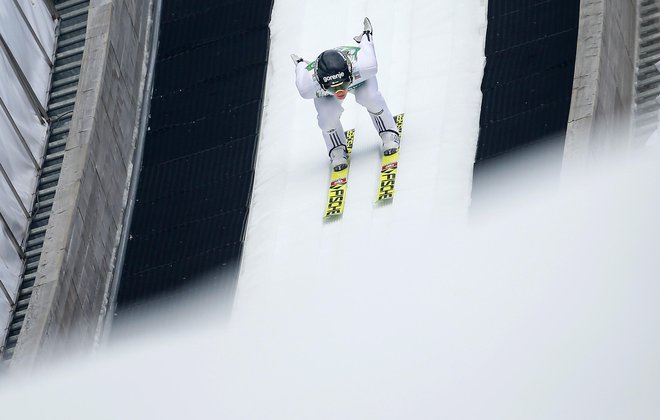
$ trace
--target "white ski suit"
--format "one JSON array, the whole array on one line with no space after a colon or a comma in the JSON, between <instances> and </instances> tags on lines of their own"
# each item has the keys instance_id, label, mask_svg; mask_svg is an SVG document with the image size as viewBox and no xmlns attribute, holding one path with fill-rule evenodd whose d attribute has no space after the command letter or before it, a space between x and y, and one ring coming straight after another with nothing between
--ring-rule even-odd
<instances>
[{"instance_id":1,"label":"white ski suit","mask_svg":"<svg viewBox=\"0 0 660 420\"><path fill-rule=\"evenodd\" d=\"M370 37L364 36L358 47L343 46L334 49L347 52L352 64L352 72L353 80L348 89L356 97L356 102L367 109L374 125L379 134L387 131L391 131L398 134L397 128L392 115L384 99L379 90L376 75L378 68L373 41ZM314 70L316 62L308 63L302 61L296 64L296 86L301 96L306 99L313 99L318 115L318 124L322 131L329 155L335 147L345 147L346 141L343 127L340 118L343 112L342 101L323 89L315 78Z\"/></svg>"}]
</instances>

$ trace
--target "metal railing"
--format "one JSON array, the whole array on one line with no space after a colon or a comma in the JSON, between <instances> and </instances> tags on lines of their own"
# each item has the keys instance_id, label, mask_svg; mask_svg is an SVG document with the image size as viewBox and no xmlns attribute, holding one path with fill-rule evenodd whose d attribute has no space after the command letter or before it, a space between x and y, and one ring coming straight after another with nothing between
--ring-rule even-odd
<instances>
[{"instance_id":1,"label":"metal railing","mask_svg":"<svg viewBox=\"0 0 660 420\"><path fill-rule=\"evenodd\" d=\"M44 104L47 92L46 82L52 71L52 62L54 55L53 44L46 49L43 42L54 41L57 25L57 14L39 15L38 10L48 10L50 0L44 0L44 4L13 1L3 4L4 10L0 32L0 53L3 64L3 83L5 87L0 94L0 118L3 124L2 153L0 165L0 181L4 193L0 200L0 239L11 244L11 248L4 247L4 270L0 271L0 301L2 328L7 324L7 310L14 310L18 275L27 257L25 244L30 216L29 208L33 196L30 191L41 168L40 159L36 150L45 145L48 116ZM44 28L52 28L53 32L47 34L43 33ZM37 34L38 29L42 30L42 40Z\"/></svg>"},{"instance_id":2,"label":"metal railing","mask_svg":"<svg viewBox=\"0 0 660 420\"><path fill-rule=\"evenodd\" d=\"M77 93L79 76L84 48L87 24L87 16L90 0L43 0L46 4L50 3L53 7L51 15L61 18L52 72L49 100L44 112L50 125L42 162L33 206L31 210L27 237L22 247L24 264L17 296L15 301L9 300L12 305L13 311L6 333L4 342L0 349L4 361L10 360L14 352L32 294L46 231L51 212L69 134L69 127Z\"/></svg>"},{"instance_id":3,"label":"metal railing","mask_svg":"<svg viewBox=\"0 0 660 420\"><path fill-rule=\"evenodd\" d=\"M642 145L658 127L658 112L660 108L660 103L657 99L660 95L660 73L654 64L660 62L660 0L641 0L639 4L640 22L638 46L638 56L635 89L634 138L635 144Z\"/></svg>"}]
</instances>

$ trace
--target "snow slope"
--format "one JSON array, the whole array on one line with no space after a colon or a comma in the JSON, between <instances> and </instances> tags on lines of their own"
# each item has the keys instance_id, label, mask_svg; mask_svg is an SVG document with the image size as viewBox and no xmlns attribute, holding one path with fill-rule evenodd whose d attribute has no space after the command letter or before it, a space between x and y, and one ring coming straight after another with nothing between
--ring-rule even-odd
<instances>
[{"instance_id":1,"label":"snow slope","mask_svg":"<svg viewBox=\"0 0 660 420\"><path fill-rule=\"evenodd\" d=\"M178 311L166 302L155 315L160 327L136 325L136 339L90 362L60 366L47 375L0 387L0 404L8 416L20 414L22 419L177 419L182 418L263 419L660 419L660 305L656 304L660 291L660 159L634 160L627 165L614 165L583 180L570 179L561 191L521 191L503 201L503 191L494 191L477 218L466 223L472 157L476 138L479 75L465 72L465 68L481 72L484 5L473 0L425 2L357 2L339 27L316 20L315 5L275 0L272 56L254 199L235 310L228 326L219 320L214 296L207 294L215 310L201 311L199 301ZM394 110L408 112L400 172L401 182L394 206L374 209L371 204L376 185L377 144L366 114L347 105L346 125L355 124L358 134L345 219L331 225L321 225L327 164L311 104L295 98L290 51L311 58L319 48L330 47L353 34L364 14L374 21L383 73L382 87ZM412 57L435 43L440 73L430 64L402 68L385 65L399 50ZM403 23L390 31L380 29L391 15ZM398 85L393 68L408 74L406 87ZM531 173L525 168L502 176L518 179ZM443 24L433 29L424 26L434 17ZM412 48L398 47L400 39L410 39ZM430 89L426 84L430 79L442 81Z\"/></svg>"},{"instance_id":2,"label":"snow slope","mask_svg":"<svg viewBox=\"0 0 660 420\"><path fill-rule=\"evenodd\" d=\"M366 250L343 264L349 275L327 281L310 277L305 284L292 284L285 276L263 283L264 294L253 291L253 307L236 313L228 325L220 321L214 301L208 308L196 300L193 307L175 308L167 302L153 315L158 324L136 325L134 338L89 361L78 358L45 374L19 381L11 377L0 377L0 403L7 418L64 420L79 419L441 419L660 419L660 306L656 303L660 292L660 166L657 159L633 162L628 166L614 167L588 181L575 182L558 196L518 197L516 204L506 203L469 229L444 230L444 238L429 238L421 249L402 245L396 263L374 276L377 255ZM421 242L427 231L410 229L401 240Z\"/></svg>"},{"instance_id":3,"label":"snow slope","mask_svg":"<svg viewBox=\"0 0 660 420\"><path fill-rule=\"evenodd\" d=\"M333 9L343 11L325 19L327 3L278 0L274 5L271 26L272 37L264 112L253 195L236 301L237 310L249 305L253 290L263 290L264 283L274 281L288 288L312 280L322 282L337 276L341 261L357 257L356 251L365 247L385 250L385 256L394 257L399 244L372 239L373 232L384 231L391 235L406 229L405 224L414 219L422 226L430 222L464 223L470 198L472 168L476 147L481 99L480 85L483 73L486 23L486 0L399 1L367 0L333 2ZM289 57L293 52L311 61L323 50L339 45L353 45L352 37L361 31L363 16L369 16L374 27L374 38L379 64L378 84L393 114L406 113L395 202L392 206L377 208L373 206L378 184L380 141L365 109L356 104L352 94L345 102L342 120L345 129L355 127L356 132L345 211L342 221L332 224L322 224L329 173L329 162L312 101L300 98L294 85L294 66Z\"/></svg>"}]
</instances>

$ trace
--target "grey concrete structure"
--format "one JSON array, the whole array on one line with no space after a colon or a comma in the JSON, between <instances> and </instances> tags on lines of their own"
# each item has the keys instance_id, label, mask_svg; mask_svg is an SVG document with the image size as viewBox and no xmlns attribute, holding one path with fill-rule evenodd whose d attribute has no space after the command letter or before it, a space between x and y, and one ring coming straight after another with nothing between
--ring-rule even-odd
<instances>
[{"instance_id":1,"label":"grey concrete structure","mask_svg":"<svg viewBox=\"0 0 660 420\"><path fill-rule=\"evenodd\" d=\"M657 130L660 122L660 44L658 40L660 36L660 0L640 0L640 25L638 45L638 56L636 80L636 101L634 129L634 137L631 144L632 148L640 148L645 146L649 143L654 144L660 141L660 134Z\"/></svg>"},{"instance_id":2,"label":"grey concrete structure","mask_svg":"<svg viewBox=\"0 0 660 420\"><path fill-rule=\"evenodd\" d=\"M78 92L66 151L32 296L11 364L12 369L29 369L76 347L90 348L102 324L111 288L112 276L123 220L138 134L153 27L153 0L91 0L86 41Z\"/></svg>"},{"instance_id":3,"label":"grey concrete structure","mask_svg":"<svg viewBox=\"0 0 660 420\"><path fill-rule=\"evenodd\" d=\"M636 56L636 43L638 27L638 0L581 0L580 21L572 101L564 152L564 173L585 168L593 161L607 158L617 151L624 150L628 145L634 97L634 80Z\"/></svg>"}]
</instances>

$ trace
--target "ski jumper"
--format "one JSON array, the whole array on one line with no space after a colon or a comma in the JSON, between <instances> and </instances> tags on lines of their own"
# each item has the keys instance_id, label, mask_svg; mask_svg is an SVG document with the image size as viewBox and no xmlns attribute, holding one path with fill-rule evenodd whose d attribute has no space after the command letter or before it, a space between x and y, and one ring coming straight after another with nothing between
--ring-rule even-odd
<instances>
[{"instance_id":1,"label":"ski jumper","mask_svg":"<svg viewBox=\"0 0 660 420\"><path fill-rule=\"evenodd\" d=\"M363 106L368 110L375 128L379 134L389 131L399 134L392 115L384 99L379 90L376 76L378 68L373 41L364 36L359 47L342 46L334 49L347 53L352 65L352 72L353 80L347 90L354 94L357 103ZM322 88L316 79L314 70L316 65L316 61L308 64L303 61L296 64L296 86L301 96L305 99L314 99L314 104L318 114L318 125L322 131L329 155L334 148L341 147L346 147L346 139L340 119L343 112L342 101Z\"/></svg>"}]
</instances>

